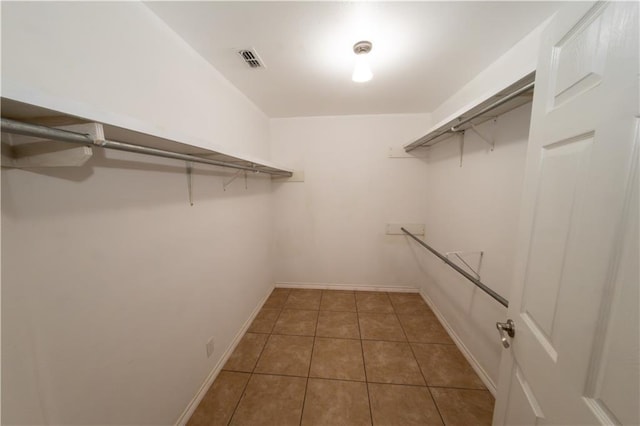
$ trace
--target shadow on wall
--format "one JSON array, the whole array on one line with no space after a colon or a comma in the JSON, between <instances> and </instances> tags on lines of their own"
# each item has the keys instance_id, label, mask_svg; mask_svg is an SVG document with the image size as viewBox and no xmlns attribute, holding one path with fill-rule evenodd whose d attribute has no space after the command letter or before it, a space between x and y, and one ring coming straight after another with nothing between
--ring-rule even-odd
<instances>
[{"instance_id":1,"label":"shadow on wall","mask_svg":"<svg viewBox=\"0 0 640 426\"><path fill-rule=\"evenodd\" d=\"M424 279L419 287L423 291L428 291L427 294L433 303L440 304L435 306L447 322L449 327L466 347L465 333L472 330L483 350L492 350L499 346L496 333L492 333L494 327L479 327L474 325L480 320L490 325L504 319L504 308L492 299L477 287L430 253L407 238L407 242L411 247L411 251ZM488 316L477 310L483 308L488 305L492 305L493 315ZM460 330L455 329L455 324L467 324L467 331L461 335ZM446 312L453 316L446 316Z\"/></svg>"},{"instance_id":2,"label":"shadow on wall","mask_svg":"<svg viewBox=\"0 0 640 426\"><path fill-rule=\"evenodd\" d=\"M448 138L430 148L421 148L415 151L426 151L427 163L439 161L446 161L460 158L460 144L461 138L464 138L463 150L463 165L464 163L464 156L469 155L480 154L491 155L491 146L484 139L470 128L463 133L453 134ZM515 143L519 143L524 134L525 139L528 135L528 124L524 127L514 127L510 125L509 121L513 120L514 113L518 115L523 114L528 120L532 104L528 103L517 108L509 112L504 115L488 121L476 126L477 131L484 137L494 141L494 147L503 146Z\"/></svg>"},{"instance_id":3,"label":"shadow on wall","mask_svg":"<svg viewBox=\"0 0 640 426\"><path fill-rule=\"evenodd\" d=\"M12 176L20 174L20 181L24 179L41 188L39 192L42 198L54 197L59 198L48 205L54 209L46 214L71 214L75 212L102 211L106 209L150 208L168 205L183 204L187 207L197 208L199 203L228 200L262 194L269 190L270 176L265 174L247 173L236 174L236 170L196 164L192 164L191 183L187 171L186 162L107 150L93 146L93 156L81 167L2 169L2 200L4 213L15 216L14 205L22 199L14 188ZM39 215L39 209L29 209L27 214L34 218ZM193 207L189 202L189 188L191 184ZM22 216L26 211L20 208Z\"/></svg>"}]
</instances>

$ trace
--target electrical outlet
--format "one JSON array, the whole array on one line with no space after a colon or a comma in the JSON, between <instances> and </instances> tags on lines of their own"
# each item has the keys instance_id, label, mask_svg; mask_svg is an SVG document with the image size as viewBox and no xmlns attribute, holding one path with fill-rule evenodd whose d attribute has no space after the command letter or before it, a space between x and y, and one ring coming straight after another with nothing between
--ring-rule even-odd
<instances>
[{"instance_id":1,"label":"electrical outlet","mask_svg":"<svg viewBox=\"0 0 640 426\"><path fill-rule=\"evenodd\" d=\"M211 337L206 344L206 349L208 359L213 353L214 351L214 339L215 338Z\"/></svg>"}]
</instances>

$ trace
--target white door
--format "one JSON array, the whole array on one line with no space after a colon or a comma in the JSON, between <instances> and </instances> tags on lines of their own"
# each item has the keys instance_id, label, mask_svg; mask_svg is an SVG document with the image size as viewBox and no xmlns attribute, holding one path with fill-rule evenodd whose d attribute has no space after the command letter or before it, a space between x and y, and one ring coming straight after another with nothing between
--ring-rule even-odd
<instances>
[{"instance_id":1,"label":"white door","mask_svg":"<svg viewBox=\"0 0 640 426\"><path fill-rule=\"evenodd\" d=\"M556 15L544 34L538 63L519 232L515 280L507 315L515 321L515 335L510 348L503 350L494 424L639 424L639 334L638 171L638 2L614 2L596 4L572 3Z\"/></svg>"}]
</instances>

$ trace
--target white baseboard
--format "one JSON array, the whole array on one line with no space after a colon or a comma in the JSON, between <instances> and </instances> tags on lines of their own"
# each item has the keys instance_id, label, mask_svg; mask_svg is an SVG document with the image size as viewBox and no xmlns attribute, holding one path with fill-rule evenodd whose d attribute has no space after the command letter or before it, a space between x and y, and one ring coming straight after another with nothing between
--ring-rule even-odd
<instances>
[{"instance_id":1,"label":"white baseboard","mask_svg":"<svg viewBox=\"0 0 640 426\"><path fill-rule=\"evenodd\" d=\"M316 283L284 282L278 282L274 285L277 288L315 289L328 290L342 290L365 291L395 292L418 293L419 291L417 287L403 286L395 286L391 285L385 286L356 284Z\"/></svg>"},{"instance_id":2,"label":"white baseboard","mask_svg":"<svg viewBox=\"0 0 640 426\"><path fill-rule=\"evenodd\" d=\"M184 426L188 421L218 375L222 368L237 346L245 333L251 324L271 293L272 288L262 299L258 304L247 320L243 325L221 357L209 374L207 378L204 382L201 387L176 422L176 426Z\"/></svg>"},{"instance_id":3,"label":"white baseboard","mask_svg":"<svg viewBox=\"0 0 640 426\"><path fill-rule=\"evenodd\" d=\"M435 314L443 326L458 348L493 396L496 397L496 385L490 377L477 361L437 308L425 292L422 289L419 293Z\"/></svg>"}]
</instances>

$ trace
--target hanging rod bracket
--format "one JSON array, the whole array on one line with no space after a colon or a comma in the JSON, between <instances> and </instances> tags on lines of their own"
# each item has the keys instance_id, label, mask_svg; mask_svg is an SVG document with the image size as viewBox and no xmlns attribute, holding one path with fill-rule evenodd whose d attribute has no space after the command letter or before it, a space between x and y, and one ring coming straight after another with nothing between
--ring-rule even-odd
<instances>
[{"instance_id":1,"label":"hanging rod bracket","mask_svg":"<svg viewBox=\"0 0 640 426\"><path fill-rule=\"evenodd\" d=\"M84 123L57 127L51 129L61 133L76 134L81 135L86 144L85 146L72 146L54 137L50 138L47 134L38 135L27 132L19 132L13 133L7 132L2 134L2 166L16 168L49 167L79 167L86 163L92 156L93 152L91 145L104 141L104 133L102 125L98 123Z\"/></svg>"},{"instance_id":2,"label":"hanging rod bracket","mask_svg":"<svg viewBox=\"0 0 640 426\"><path fill-rule=\"evenodd\" d=\"M535 84L533 80L534 74L533 72L511 86L510 93L497 95L499 99L492 101L492 98L488 99L467 111L464 116L461 115L454 119L447 122L411 143L404 146L404 150L408 152L424 146L431 146L448 139L447 135L454 134L464 130L465 125L473 120L478 123L491 119L531 100L527 93L533 90ZM498 113L492 111L504 105Z\"/></svg>"},{"instance_id":3,"label":"hanging rod bracket","mask_svg":"<svg viewBox=\"0 0 640 426\"><path fill-rule=\"evenodd\" d=\"M0 127L3 133L37 137L47 141L57 141L86 146L99 146L103 148L172 159L187 161L214 166L243 170L280 176L292 176L292 172L267 165L255 163L240 159L234 162L230 161L223 161L206 158L201 156L188 154L124 142L106 139L103 134L99 136L85 133L61 129L17 121L2 117L0 121Z\"/></svg>"},{"instance_id":4,"label":"hanging rod bracket","mask_svg":"<svg viewBox=\"0 0 640 426\"><path fill-rule=\"evenodd\" d=\"M460 267L446 257L430 246L425 242L414 235L403 227L401 229L404 233L433 254L453 269L475 285L499 303L508 309L509 304L508 300L503 297Z\"/></svg>"}]
</instances>

